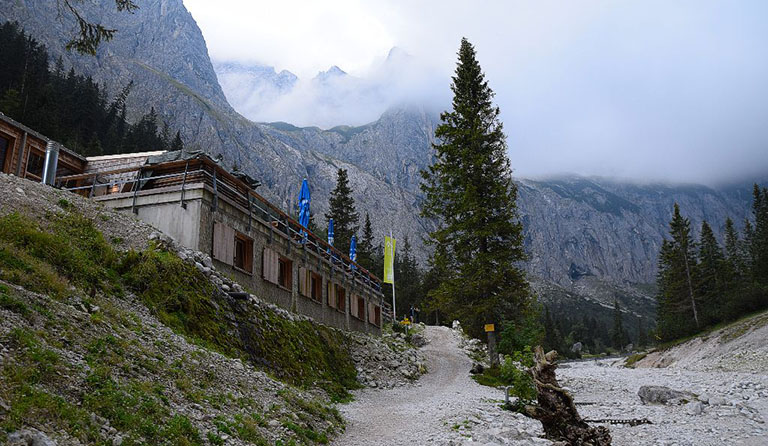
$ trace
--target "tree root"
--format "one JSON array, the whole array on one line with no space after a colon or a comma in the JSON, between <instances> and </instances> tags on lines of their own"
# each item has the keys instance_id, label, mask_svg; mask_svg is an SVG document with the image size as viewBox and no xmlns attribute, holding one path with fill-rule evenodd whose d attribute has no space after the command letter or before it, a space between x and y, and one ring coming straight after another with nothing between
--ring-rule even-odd
<instances>
[{"instance_id":1,"label":"tree root","mask_svg":"<svg viewBox=\"0 0 768 446\"><path fill-rule=\"evenodd\" d=\"M528 415L541 421L547 438L554 441L565 442L570 445L577 446L611 446L611 436L609 430L605 427L590 427L579 415L571 395L562 388L557 381L555 373L557 352L553 351L545 354L540 346L536 346L534 353L535 363L529 370L538 391L538 405L525 407L525 411Z\"/></svg>"}]
</instances>

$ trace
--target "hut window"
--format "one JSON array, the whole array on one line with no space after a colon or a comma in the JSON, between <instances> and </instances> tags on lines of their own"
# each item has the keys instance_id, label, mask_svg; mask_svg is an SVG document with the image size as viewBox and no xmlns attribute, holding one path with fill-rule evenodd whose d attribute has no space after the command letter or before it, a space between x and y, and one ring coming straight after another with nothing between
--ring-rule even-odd
<instances>
[{"instance_id":1,"label":"hut window","mask_svg":"<svg viewBox=\"0 0 768 446\"><path fill-rule=\"evenodd\" d=\"M284 257L280 256L278 259L278 285L279 285L287 289L292 289L292 261Z\"/></svg>"},{"instance_id":2,"label":"hut window","mask_svg":"<svg viewBox=\"0 0 768 446\"><path fill-rule=\"evenodd\" d=\"M316 301L320 302L322 299L322 277L318 274L310 271L310 278L311 298Z\"/></svg>"},{"instance_id":3,"label":"hut window","mask_svg":"<svg viewBox=\"0 0 768 446\"><path fill-rule=\"evenodd\" d=\"M34 176L38 178L42 178L42 174L44 163L44 159L42 154L38 152L30 152L27 164L27 173Z\"/></svg>"},{"instance_id":4,"label":"hut window","mask_svg":"<svg viewBox=\"0 0 768 446\"><path fill-rule=\"evenodd\" d=\"M358 296L357 299L357 315L356 313L357 318L361 320L365 320L365 301L363 297Z\"/></svg>"},{"instance_id":5,"label":"hut window","mask_svg":"<svg viewBox=\"0 0 768 446\"><path fill-rule=\"evenodd\" d=\"M341 312L345 312L346 300L346 293L344 288L340 286L335 286L336 294L336 304L335 308Z\"/></svg>"},{"instance_id":6,"label":"hut window","mask_svg":"<svg viewBox=\"0 0 768 446\"><path fill-rule=\"evenodd\" d=\"M245 235L238 233L236 233L234 237L234 266L248 273L252 273L253 255L253 240Z\"/></svg>"}]
</instances>

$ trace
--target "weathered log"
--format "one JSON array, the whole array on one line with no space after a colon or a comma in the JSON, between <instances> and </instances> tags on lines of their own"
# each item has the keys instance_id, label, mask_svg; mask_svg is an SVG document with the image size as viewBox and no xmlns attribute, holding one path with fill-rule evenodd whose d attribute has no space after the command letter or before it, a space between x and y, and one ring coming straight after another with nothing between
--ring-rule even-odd
<instances>
[{"instance_id":1,"label":"weathered log","mask_svg":"<svg viewBox=\"0 0 768 446\"><path fill-rule=\"evenodd\" d=\"M563 442L573 446L611 446L611 436L609 430L605 427L590 427L579 415L571 395L562 388L557 381L555 372L557 352L553 351L545 354L541 346L536 346L534 353L535 363L529 370L538 391L537 404L524 407L528 415L541 421L547 438L554 441Z\"/></svg>"}]
</instances>

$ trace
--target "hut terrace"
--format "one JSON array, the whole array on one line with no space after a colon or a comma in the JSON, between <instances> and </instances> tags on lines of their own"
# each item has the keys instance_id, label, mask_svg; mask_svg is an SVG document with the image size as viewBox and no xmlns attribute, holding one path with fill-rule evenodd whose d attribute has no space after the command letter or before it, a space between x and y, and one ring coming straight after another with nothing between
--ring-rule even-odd
<instances>
[{"instance_id":1,"label":"hut terrace","mask_svg":"<svg viewBox=\"0 0 768 446\"><path fill-rule=\"evenodd\" d=\"M257 181L241 173L228 171L203 152L149 152L84 158L0 114L0 161L5 172L44 182L98 201L111 208L136 214L139 218L171 236L184 246L210 254L216 268L228 275L259 297L333 327L380 334L383 319L391 315L391 309L384 303L380 279L314 234L256 192Z\"/></svg>"}]
</instances>

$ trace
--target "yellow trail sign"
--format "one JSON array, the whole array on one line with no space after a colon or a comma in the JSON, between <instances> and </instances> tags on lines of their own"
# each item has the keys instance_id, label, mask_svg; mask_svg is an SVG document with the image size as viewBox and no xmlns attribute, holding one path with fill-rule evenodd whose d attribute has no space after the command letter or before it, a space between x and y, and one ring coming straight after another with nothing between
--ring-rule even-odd
<instances>
[{"instance_id":1,"label":"yellow trail sign","mask_svg":"<svg viewBox=\"0 0 768 446\"><path fill-rule=\"evenodd\" d=\"M495 330L495 325L493 324L487 324L483 327L485 327L485 332L494 332Z\"/></svg>"}]
</instances>

